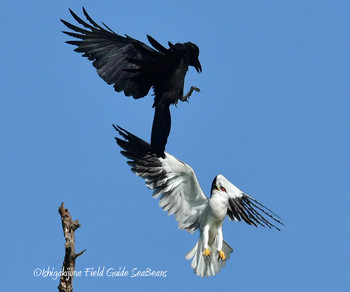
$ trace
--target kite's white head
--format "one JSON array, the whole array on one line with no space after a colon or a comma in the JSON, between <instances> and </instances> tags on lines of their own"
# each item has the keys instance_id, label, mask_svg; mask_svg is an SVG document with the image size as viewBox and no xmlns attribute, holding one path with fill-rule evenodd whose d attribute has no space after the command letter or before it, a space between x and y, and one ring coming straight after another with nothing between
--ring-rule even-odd
<instances>
[{"instance_id":1,"label":"kite's white head","mask_svg":"<svg viewBox=\"0 0 350 292\"><path fill-rule=\"evenodd\" d=\"M224 175L218 174L214 179L212 183L211 192L211 196L215 193L217 193L227 198L232 197L230 198L241 197L244 193L240 190L223 176Z\"/></svg>"}]
</instances>

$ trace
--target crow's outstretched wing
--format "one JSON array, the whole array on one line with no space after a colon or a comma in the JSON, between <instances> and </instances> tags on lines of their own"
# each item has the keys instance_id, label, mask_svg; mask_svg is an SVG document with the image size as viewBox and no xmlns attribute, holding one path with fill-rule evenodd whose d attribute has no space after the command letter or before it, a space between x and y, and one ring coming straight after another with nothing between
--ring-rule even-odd
<instances>
[{"instance_id":1,"label":"crow's outstretched wing","mask_svg":"<svg viewBox=\"0 0 350 292\"><path fill-rule=\"evenodd\" d=\"M167 49L150 36L147 36L150 43L154 49L139 41L128 36L123 37L112 31L105 23L103 27L97 24L88 14L83 7L83 12L89 23L86 22L79 17L70 9L70 12L73 17L83 28L74 25L64 20L60 20L72 31L64 31L64 33L79 40L66 41L69 44L77 46L76 51L91 60L101 78L109 84L113 84L116 91L119 92L124 91L125 95L140 98L148 94L151 87L157 82L173 72L178 64L179 60L173 49Z\"/></svg>"},{"instance_id":2,"label":"crow's outstretched wing","mask_svg":"<svg viewBox=\"0 0 350 292\"><path fill-rule=\"evenodd\" d=\"M185 229L189 232L193 232L199 227L201 216L209 201L202 191L192 168L169 154L166 154L166 158L160 158L151 152L151 145L118 126L113 126L124 139L116 138L117 144L123 149L122 154L129 159L128 163L134 173L144 179L148 188L154 191L152 196L159 199L159 204L169 215L174 214L180 229Z\"/></svg>"}]
</instances>

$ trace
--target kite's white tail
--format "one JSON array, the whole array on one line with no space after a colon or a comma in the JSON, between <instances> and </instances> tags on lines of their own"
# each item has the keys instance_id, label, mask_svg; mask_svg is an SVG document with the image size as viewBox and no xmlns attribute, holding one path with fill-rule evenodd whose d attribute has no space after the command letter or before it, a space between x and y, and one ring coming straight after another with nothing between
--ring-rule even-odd
<instances>
[{"instance_id":1,"label":"kite's white tail","mask_svg":"<svg viewBox=\"0 0 350 292\"><path fill-rule=\"evenodd\" d=\"M222 251L225 253L226 259L225 261L219 260L219 254L217 250L217 240L214 240L213 244L210 248L210 256L208 257L202 254L204 251L202 239L200 239L193 248L185 257L188 260L193 258L191 266L198 277L199 276L204 277L213 276L220 272L221 268L225 266L226 262L230 257L230 253L234 250L223 240L223 246Z\"/></svg>"}]
</instances>

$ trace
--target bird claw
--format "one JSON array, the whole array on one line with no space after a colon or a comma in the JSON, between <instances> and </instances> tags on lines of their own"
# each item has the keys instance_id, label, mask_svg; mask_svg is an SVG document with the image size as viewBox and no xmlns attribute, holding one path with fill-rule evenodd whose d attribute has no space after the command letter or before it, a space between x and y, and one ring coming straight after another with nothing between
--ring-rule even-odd
<instances>
[{"instance_id":1,"label":"bird claw","mask_svg":"<svg viewBox=\"0 0 350 292\"><path fill-rule=\"evenodd\" d=\"M187 95L182 97L179 99L183 102L190 102L187 100L191 97Z\"/></svg>"},{"instance_id":2,"label":"bird claw","mask_svg":"<svg viewBox=\"0 0 350 292\"><path fill-rule=\"evenodd\" d=\"M206 248L203 253L203 255L209 257L210 256L210 252L209 249Z\"/></svg>"},{"instance_id":3,"label":"bird claw","mask_svg":"<svg viewBox=\"0 0 350 292\"><path fill-rule=\"evenodd\" d=\"M188 101L193 92L193 91L200 92L200 89L198 87L192 86L191 87L188 93L182 97L180 98L179 99L183 102L190 102Z\"/></svg>"},{"instance_id":4,"label":"bird claw","mask_svg":"<svg viewBox=\"0 0 350 292\"><path fill-rule=\"evenodd\" d=\"M219 260L225 261L226 257L224 252L223 251L219 251L219 255L218 260L221 261Z\"/></svg>"},{"instance_id":5,"label":"bird claw","mask_svg":"<svg viewBox=\"0 0 350 292\"><path fill-rule=\"evenodd\" d=\"M200 89L198 87L192 86L191 87L192 92L193 90L197 92L200 92Z\"/></svg>"}]
</instances>

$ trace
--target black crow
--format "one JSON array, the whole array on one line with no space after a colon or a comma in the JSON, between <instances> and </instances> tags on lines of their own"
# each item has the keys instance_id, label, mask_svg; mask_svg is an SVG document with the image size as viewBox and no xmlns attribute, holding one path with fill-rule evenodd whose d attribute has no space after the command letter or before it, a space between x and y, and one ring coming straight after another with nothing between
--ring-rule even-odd
<instances>
[{"instance_id":1,"label":"black crow","mask_svg":"<svg viewBox=\"0 0 350 292\"><path fill-rule=\"evenodd\" d=\"M68 44L78 46L74 50L91 60L100 77L109 84L113 84L116 92L124 91L125 96L131 96L136 99L146 96L153 86L155 98L154 102L155 112L152 129L151 142L152 151L159 157L165 157L164 152L171 126L170 105L177 104L178 100L187 101L194 90L199 91L197 87L192 86L187 94L183 96L184 79L189 66L193 66L200 73L202 69L198 58L199 50L195 44L190 42L173 44L168 41L169 49L164 47L149 35L146 36L153 48L127 35L123 36L117 34L103 23L104 27L97 24L83 8L83 12L89 23L84 21L69 9L72 16L84 29L71 24L64 20L60 19L71 31L62 31L66 34L80 40L67 41Z\"/></svg>"}]
</instances>

